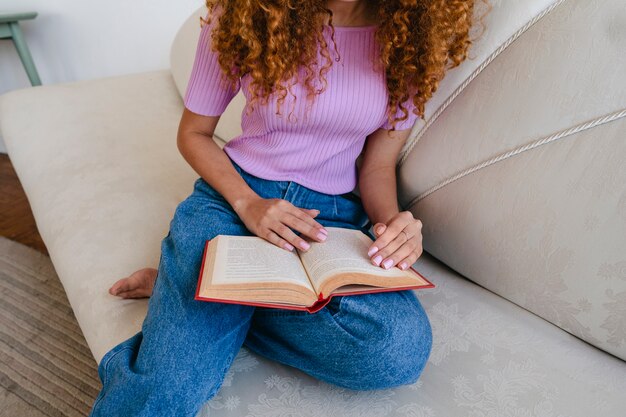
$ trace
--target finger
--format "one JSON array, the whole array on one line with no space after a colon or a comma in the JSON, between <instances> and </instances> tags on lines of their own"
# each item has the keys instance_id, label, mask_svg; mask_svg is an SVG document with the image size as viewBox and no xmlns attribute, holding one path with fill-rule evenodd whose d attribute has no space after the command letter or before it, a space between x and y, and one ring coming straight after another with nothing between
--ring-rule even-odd
<instances>
[{"instance_id":1,"label":"finger","mask_svg":"<svg viewBox=\"0 0 626 417\"><path fill-rule=\"evenodd\" d=\"M410 211L403 211L393 216L385 227L383 233L372 243L368 249L368 255L371 258L387 245L403 230L407 233L408 237L410 237L420 232L422 224L420 220L414 218ZM382 254L381 256L389 255L388 251L386 254ZM379 224L384 225L384 222ZM378 228L381 226L375 226Z\"/></svg>"},{"instance_id":2,"label":"finger","mask_svg":"<svg viewBox=\"0 0 626 417\"><path fill-rule=\"evenodd\" d=\"M423 252L423 250L420 246L420 249L416 251L413 251L410 255L405 258L400 260L396 265L402 270L406 270L416 262Z\"/></svg>"},{"instance_id":3,"label":"finger","mask_svg":"<svg viewBox=\"0 0 626 417\"><path fill-rule=\"evenodd\" d=\"M266 231L261 233L259 236L264 238L271 243L283 249L292 252L295 247L288 242L271 229L267 229Z\"/></svg>"},{"instance_id":4,"label":"finger","mask_svg":"<svg viewBox=\"0 0 626 417\"><path fill-rule=\"evenodd\" d=\"M310 243L292 231L286 224L281 221L276 221L271 228L280 238L285 240L289 243L295 247L305 251L310 248Z\"/></svg>"},{"instance_id":5,"label":"finger","mask_svg":"<svg viewBox=\"0 0 626 417\"><path fill-rule=\"evenodd\" d=\"M322 232L323 229L313 226L306 221L306 216L300 217L296 216L291 213L286 213L286 216L281 220L290 227L303 234L317 241L322 242L326 240L327 234Z\"/></svg>"},{"instance_id":6,"label":"finger","mask_svg":"<svg viewBox=\"0 0 626 417\"><path fill-rule=\"evenodd\" d=\"M320 212L320 210L316 209L314 209L298 208L308 214L312 217L316 217Z\"/></svg>"},{"instance_id":7,"label":"finger","mask_svg":"<svg viewBox=\"0 0 626 417\"><path fill-rule=\"evenodd\" d=\"M388 223L383 233L372 243L368 249L368 254L373 260L379 256L383 258L392 252L387 252L382 255L380 251L387 247L405 227L415 220L410 212L401 212L392 217Z\"/></svg>"},{"instance_id":8,"label":"finger","mask_svg":"<svg viewBox=\"0 0 626 417\"><path fill-rule=\"evenodd\" d=\"M400 233L392 239L385 247L380 250L373 256L371 260L375 265L383 267L387 269L392 266L388 260L396 251L401 249L404 245L411 245L411 241L407 239L405 233ZM408 256L408 252L412 249L408 249L407 253L403 256ZM387 260L387 266L382 264Z\"/></svg>"},{"instance_id":9,"label":"finger","mask_svg":"<svg viewBox=\"0 0 626 417\"><path fill-rule=\"evenodd\" d=\"M319 231L325 234L328 234L328 231L318 222L312 218L316 216L321 212L318 209L308 209L301 207L294 206L291 202L284 199L277 199L281 201L279 201L276 207L301 219L308 223L313 227L318 227ZM311 210L315 213L318 213L314 215L311 214ZM311 238L315 238L314 234Z\"/></svg>"},{"instance_id":10,"label":"finger","mask_svg":"<svg viewBox=\"0 0 626 417\"><path fill-rule=\"evenodd\" d=\"M300 218L301 218L309 223L315 227L316 227L323 230L323 231L327 233L327 232L322 224L315 220L313 218L320 214L320 210L316 209L307 209L294 206L294 207L298 209L303 213L306 215L304 217L300 216ZM295 212L294 215L296 215ZM307 217L308 214L308 219Z\"/></svg>"},{"instance_id":11,"label":"finger","mask_svg":"<svg viewBox=\"0 0 626 417\"><path fill-rule=\"evenodd\" d=\"M379 222L374 225L373 228L375 236L379 236L384 232L387 227L387 225ZM371 257L380 249L376 244L374 240L368 249L368 256Z\"/></svg>"},{"instance_id":12,"label":"finger","mask_svg":"<svg viewBox=\"0 0 626 417\"><path fill-rule=\"evenodd\" d=\"M293 210L289 211L291 214L305 222L313 229L317 229L314 234L305 233L312 238L316 238L315 237L319 231L327 235L328 233L322 224L312 218L316 216L321 212L317 209L306 209L295 206L292 206L298 210ZM309 214L312 210L317 213L313 217Z\"/></svg>"},{"instance_id":13,"label":"finger","mask_svg":"<svg viewBox=\"0 0 626 417\"><path fill-rule=\"evenodd\" d=\"M387 226L385 223L378 223L374 225L374 231L376 235L376 236L380 236L383 233Z\"/></svg>"},{"instance_id":14,"label":"finger","mask_svg":"<svg viewBox=\"0 0 626 417\"><path fill-rule=\"evenodd\" d=\"M417 246L416 239L412 239L406 240L395 250L391 254L384 256L379 265L385 269L389 269L393 267L398 264L401 260L406 258L412 254L416 250ZM405 235L402 232L400 235L401 236Z\"/></svg>"}]
</instances>

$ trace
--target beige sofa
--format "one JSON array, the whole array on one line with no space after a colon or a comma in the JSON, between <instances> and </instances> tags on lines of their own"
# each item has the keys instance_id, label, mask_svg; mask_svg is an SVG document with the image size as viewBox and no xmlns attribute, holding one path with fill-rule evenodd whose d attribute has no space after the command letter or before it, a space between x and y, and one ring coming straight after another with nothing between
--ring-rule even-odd
<instances>
[{"instance_id":1,"label":"beige sofa","mask_svg":"<svg viewBox=\"0 0 626 417\"><path fill-rule=\"evenodd\" d=\"M494 416L626 416L626 96L626 11L623 0L497 1L486 21L488 28L463 66L450 71L427 108L427 122L418 121L399 161L399 202L423 221L424 253L414 266L437 285L436 289L417 292L432 322L434 337L433 351L421 379L414 385L385 391L353 392L323 384L299 371L266 360L242 348L219 393L201 409L201 416ZM196 175L179 154L175 142L184 89L191 69L203 9L199 9L182 27L171 49L171 69L13 91L0 97L0 125L11 158L34 211L36 221L94 357L99 361L108 349L139 331L147 306L146 300L121 300L106 293L112 282L145 265L158 265L160 244L177 204L191 192ZM239 119L245 100L240 92L220 120L215 139L221 145L240 132Z\"/></svg>"}]
</instances>

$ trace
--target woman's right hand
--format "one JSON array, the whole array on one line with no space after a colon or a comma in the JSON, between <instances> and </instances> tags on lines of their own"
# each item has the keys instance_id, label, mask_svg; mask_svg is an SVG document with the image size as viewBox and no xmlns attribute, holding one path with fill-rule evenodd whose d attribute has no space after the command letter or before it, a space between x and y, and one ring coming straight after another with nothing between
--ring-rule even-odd
<instances>
[{"instance_id":1,"label":"woman's right hand","mask_svg":"<svg viewBox=\"0 0 626 417\"><path fill-rule=\"evenodd\" d=\"M292 229L319 242L326 240L327 232L321 224L313 219L320 213L318 209L308 209L297 207L287 200L276 198L253 197L243 202L236 211L244 224L254 234L286 250L291 251L296 247L305 251L310 248L310 244L304 239L296 234Z\"/></svg>"}]
</instances>

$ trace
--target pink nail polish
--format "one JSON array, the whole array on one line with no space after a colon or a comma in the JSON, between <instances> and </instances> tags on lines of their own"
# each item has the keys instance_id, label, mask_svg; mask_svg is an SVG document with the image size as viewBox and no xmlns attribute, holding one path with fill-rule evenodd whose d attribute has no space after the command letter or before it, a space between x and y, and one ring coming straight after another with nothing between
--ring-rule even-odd
<instances>
[{"instance_id":1,"label":"pink nail polish","mask_svg":"<svg viewBox=\"0 0 626 417\"><path fill-rule=\"evenodd\" d=\"M325 241L327 237L328 236L324 234L320 232L320 233L317 234L317 238L321 240L321 241Z\"/></svg>"},{"instance_id":2,"label":"pink nail polish","mask_svg":"<svg viewBox=\"0 0 626 417\"><path fill-rule=\"evenodd\" d=\"M301 241L300 243L300 247L305 250L309 249L310 248L310 244L304 241Z\"/></svg>"},{"instance_id":3,"label":"pink nail polish","mask_svg":"<svg viewBox=\"0 0 626 417\"><path fill-rule=\"evenodd\" d=\"M382 257L381 255L377 255L373 260L374 263L378 266L380 266L380 262L382 261Z\"/></svg>"},{"instance_id":4,"label":"pink nail polish","mask_svg":"<svg viewBox=\"0 0 626 417\"><path fill-rule=\"evenodd\" d=\"M389 269L393 263L393 261L392 259L388 259L383 263L383 267L386 269Z\"/></svg>"},{"instance_id":5,"label":"pink nail polish","mask_svg":"<svg viewBox=\"0 0 626 417\"><path fill-rule=\"evenodd\" d=\"M371 256L378 251L378 248L375 246L371 248L368 252L368 256Z\"/></svg>"},{"instance_id":6,"label":"pink nail polish","mask_svg":"<svg viewBox=\"0 0 626 417\"><path fill-rule=\"evenodd\" d=\"M328 233L326 229L320 229L321 232L327 235L328 235Z\"/></svg>"},{"instance_id":7,"label":"pink nail polish","mask_svg":"<svg viewBox=\"0 0 626 417\"><path fill-rule=\"evenodd\" d=\"M290 244L289 243L285 243L283 247L288 250L291 251L293 251L294 247Z\"/></svg>"}]
</instances>

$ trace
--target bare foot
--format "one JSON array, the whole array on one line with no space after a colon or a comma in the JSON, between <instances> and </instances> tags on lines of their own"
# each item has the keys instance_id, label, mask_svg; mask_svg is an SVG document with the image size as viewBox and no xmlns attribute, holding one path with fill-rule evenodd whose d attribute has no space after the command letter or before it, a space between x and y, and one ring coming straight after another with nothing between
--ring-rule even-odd
<instances>
[{"instance_id":1,"label":"bare foot","mask_svg":"<svg viewBox=\"0 0 626 417\"><path fill-rule=\"evenodd\" d=\"M151 296L157 274L157 269L151 268L144 268L134 272L129 276L121 279L114 283L112 287L109 289L109 293L124 298L143 298Z\"/></svg>"}]
</instances>

